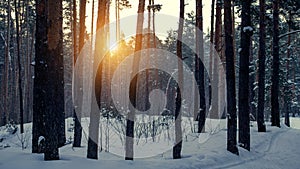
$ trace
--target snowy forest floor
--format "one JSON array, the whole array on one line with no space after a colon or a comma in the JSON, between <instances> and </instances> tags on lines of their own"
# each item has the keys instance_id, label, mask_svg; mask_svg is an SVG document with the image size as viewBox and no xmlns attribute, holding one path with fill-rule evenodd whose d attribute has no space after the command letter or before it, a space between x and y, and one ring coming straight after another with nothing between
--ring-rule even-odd
<instances>
[{"instance_id":1,"label":"snowy forest floor","mask_svg":"<svg viewBox=\"0 0 300 169\"><path fill-rule=\"evenodd\" d=\"M72 148L71 143L59 149L61 161L43 161L43 154L31 154L30 148L21 151L21 143L19 134L7 134L12 131L4 130L4 126L0 128L0 169L19 169L23 168L28 169L58 169L62 168L77 169L81 169L85 168L92 169L109 169L120 168L125 169L134 168L141 169L160 168L167 169L214 168L243 168L247 169L258 168L265 168L280 169L284 168L295 169L300 167L300 118L291 118L291 128L287 128L283 123L281 128L272 127L267 123L267 133L258 133L255 122L251 128L251 151L249 152L239 147L240 156L236 156L226 151L226 129L222 129L218 132L211 135L207 141L201 143L196 139L189 138L183 142L182 159L176 160L172 160L172 149L158 155L152 157L136 159L135 161L125 161L122 157L103 151L99 153L99 160L91 160L86 158L86 151L87 149L86 142L83 141L83 146L80 148ZM30 142L31 138L27 136L26 139ZM32 124L26 124L27 127ZM30 133L31 130L26 131Z\"/></svg>"}]
</instances>

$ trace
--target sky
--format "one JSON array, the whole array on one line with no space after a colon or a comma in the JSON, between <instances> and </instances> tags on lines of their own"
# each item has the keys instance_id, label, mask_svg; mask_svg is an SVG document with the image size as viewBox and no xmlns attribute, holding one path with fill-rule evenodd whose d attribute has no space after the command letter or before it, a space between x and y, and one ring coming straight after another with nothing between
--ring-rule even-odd
<instances>
[{"instance_id":1,"label":"sky","mask_svg":"<svg viewBox=\"0 0 300 169\"><path fill-rule=\"evenodd\" d=\"M173 16L174 16L174 19L179 16L179 0L155 0L155 4L161 4L162 8L160 12L157 13L161 14ZM131 28L127 22L123 23L121 18L125 18L136 14L138 9L138 0L129 0L129 1L132 6L133 7L129 9L125 9L120 12L121 22L121 32L125 32L123 33L127 36L134 30L128 30L131 29ZM206 0L204 1L203 2L203 14L204 18L203 22L204 33L205 31L206 33L210 26L211 8L211 2L207 0ZM165 22L158 19L156 22L156 26L157 26L159 30L164 29L168 30L173 29L177 29L177 24L172 24L169 22L165 23ZM90 32L91 18L92 4L90 0L87 4L87 15L86 24L88 28L88 32ZM195 0L186 0L185 3L186 4L185 9L185 13L191 12L192 10L195 11ZM115 22L115 0L112 0L111 6L110 9L110 20L111 22ZM95 21L97 18L97 6L95 6ZM162 28L159 27L164 25L168 25L168 27ZM146 0L146 7L148 2L147 0ZM133 24L137 22L133 22L129 24ZM147 17L145 14L145 20ZM147 11L144 13L147 14ZM179 21L175 21L176 23ZM144 26L146 25L145 23Z\"/></svg>"}]
</instances>

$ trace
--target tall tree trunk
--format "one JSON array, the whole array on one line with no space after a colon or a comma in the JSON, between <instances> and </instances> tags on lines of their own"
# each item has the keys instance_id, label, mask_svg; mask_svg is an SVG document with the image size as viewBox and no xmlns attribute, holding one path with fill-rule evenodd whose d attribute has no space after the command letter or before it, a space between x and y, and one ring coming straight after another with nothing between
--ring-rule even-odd
<instances>
[{"instance_id":1,"label":"tall tree trunk","mask_svg":"<svg viewBox=\"0 0 300 169\"><path fill-rule=\"evenodd\" d=\"M34 112L33 117L33 138L32 143L33 147L32 152L44 152L44 160L55 160L59 159L59 155L58 148L62 146L65 142L64 132L65 128L64 117L65 119L64 108L64 93L63 66L62 43L62 0L57 0L51 1L37 0L36 37L36 47L35 68L34 91L34 97L33 108ZM47 10L51 8L51 12Z\"/></svg>"},{"instance_id":2,"label":"tall tree trunk","mask_svg":"<svg viewBox=\"0 0 300 169\"><path fill-rule=\"evenodd\" d=\"M287 56L286 69L286 73L287 83L289 84L287 84L285 92L287 92L291 89L289 89L290 85L289 83L289 79L290 73L289 75L290 67L290 49L291 39L291 35L288 35L288 43ZM291 104L290 103L290 99L292 98L287 98L290 96L284 96L285 102L284 100L285 106L285 122L286 126L290 127L290 119L289 114L291 109L290 108ZM289 15L288 28L288 32L291 32L291 24L292 20L291 11L289 11Z\"/></svg>"},{"instance_id":3,"label":"tall tree trunk","mask_svg":"<svg viewBox=\"0 0 300 169\"><path fill-rule=\"evenodd\" d=\"M213 53L214 49L213 51L214 45L214 21L215 15L214 17L215 9L215 0L212 0L211 9L211 22L210 39L210 56L209 63L210 61L209 66L210 64L209 69L209 76L210 80L212 80L213 58L214 53L213 55ZM209 107L211 106L212 94L212 87L210 82L209 89L209 95L208 93L209 97Z\"/></svg>"},{"instance_id":4,"label":"tall tree trunk","mask_svg":"<svg viewBox=\"0 0 300 169\"><path fill-rule=\"evenodd\" d=\"M101 63L99 64L100 60L101 56L103 56L106 49L106 38L105 31L103 31L103 28L105 24L106 16L106 8L107 0L99 0L98 3L98 13L97 20L96 33L97 31L96 38L95 48L94 59L94 63L93 78L96 77L95 81L96 82L91 85L93 90L95 87L95 92L92 92L92 99L90 117L89 134L88 145L87 154L87 158L96 159L98 159L98 149L99 131L99 127L100 115L99 110L101 101L102 85L102 74L103 66ZM95 104L94 98L97 98L97 102ZM98 105L99 109L98 107L94 105ZM98 64L99 65L99 70L98 68Z\"/></svg>"},{"instance_id":5,"label":"tall tree trunk","mask_svg":"<svg viewBox=\"0 0 300 169\"><path fill-rule=\"evenodd\" d=\"M204 129L206 117L206 111L205 92L205 88L204 83L205 85L204 72L204 63L203 65L204 60L204 56L203 37L203 16L202 11L203 7L202 4L202 0L196 0L196 46L195 67L195 74L199 92L200 96L199 100L200 110L201 111L197 110L198 114L198 119L197 117L198 123L198 133L203 132L204 132L203 128ZM197 93L194 94L197 95Z\"/></svg>"},{"instance_id":6,"label":"tall tree trunk","mask_svg":"<svg viewBox=\"0 0 300 169\"><path fill-rule=\"evenodd\" d=\"M274 126L280 127L280 121L279 102L279 67L280 63L279 58L279 1L277 0L273 0L273 48L273 63L272 67L273 71L272 73L272 77L271 82L272 80L271 93L271 125Z\"/></svg>"},{"instance_id":7,"label":"tall tree trunk","mask_svg":"<svg viewBox=\"0 0 300 169\"><path fill-rule=\"evenodd\" d=\"M10 52L10 43L11 29L10 25L11 27L10 21L11 23L11 7L10 2L9 0L7 5L8 7L7 24L7 30L6 45L5 63L4 78L3 82L4 84L3 89L4 87L3 94L4 92L3 103L4 109L2 117L0 120L1 121L0 126L4 125L8 122L7 119L7 115L9 110L8 101L8 96L9 84L8 86L9 80L9 68L10 62L9 64Z\"/></svg>"},{"instance_id":8,"label":"tall tree trunk","mask_svg":"<svg viewBox=\"0 0 300 169\"><path fill-rule=\"evenodd\" d=\"M218 119L220 117L219 106L219 82L219 69L220 65L218 65L218 56L215 56L213 59L212 81L211 83L212 91L212 101L211 108L210 117L214 119ZM217 0L216 5L216 13L215 32L215 37L214 35L215 41L215 49L219 55L220 57L221 53L221 42L222 22L221 15L222 5L221 0Z\"/></svg>"},{"instance_id":9,"label":"tall tree trunk","mask_svg":"<svg viewBox=\"0 0 300 169\"><path fill-rule=\"evenodd\" d=\"M118 42L120 39L120 21L119 23L120 15L120 0L115 0L115 8L116 22L116 41Z\"/></svg>"},{"instance_id":10,"label":"tall tree trunk","mask_svg":"<svg viewBox=\"0 0 300 169\"><path fill-rule=\"evenodd\" d=\"M24 118L23 117L24 113L23 104L23 98L22 81L22 72L21 59L20 46L21 44L20 39L20 35L19 18L19 13L17 12L15 12L16 28L17 47L17 54L18 72L18 80L19 98L20 114L19 119L20 117L20 132L23 137L24 130L24 126L23 122ZM18 11L18 9L20 6L20 1L14 0L15 11ZM24 148L24 145L22 145L22 148Z\"/></svg>"},{"instance_id":11,"label":"tall tree trunk","mask_svg":"<svg viewBox=\"0 0 300 169\"><path fill-rule=\"evenodd\" d=\"M246 149L246 150L250 151L250 129L249 106L248 102L249 100L249 61L250 49L251 37L253 33L253 30L251 26L251 13L250 9L251 5L251 0L244 0L246 1L242 1L242 12L241 35L241 45L240 58L239 85L239 96L238 105L239 111L238 109L239 115L239 142L241 147Z\"/></svg>"},{"instance_id":12,"label":"tall tree trunk","mask_svg":"<svg viewBox=\"0 0 300 169\"><path fill-rule=\"evenodd\" d=\"M178 83L179 83L177 88L175 112L175 144L173 147L173 159L180 159L181 157L182 143L182 138L181 115L180 111L181 105L181 93L183 89L180 89L181 86L183 86L183 67L182 62L178 62ZM177 56L179 60L182 60L182 37L183 33L184 15L184 10L185 2L184 0L180 0L180 4L179 21L178 33L177 42Z\"/></svg>"},{"instance_id":13,"label":"tall tree trunk","mask_svg":"<svg viewBox=\"0 0 300 169\"><path fill-rule=\"evenodd\" d=\"M266 132L266 128L264 120L264 116L265 96L265 65L266 47L265 43L266 45L265 37L266 39L265 24L265 15L266 11L265 6L265 0L260 0L260 32L259 37L260 35L259 42L259 70L258 89L258 102L257 115L256 119L257 119L258 132Z\"/></svg>"},{"instance_id":14,"label":"tall tree trunk","mask_svg":"<svg viewBox=\"0 0 300 169\"><path fill-rule=\"evenodd\" d=\"M256 119L256 107L254 103L255 101L255 94L256 96L255 88L255 84L254 84L256 80L256 72L255 68L256 62L254 59L252 48L253 48L253 44L251 43L250 44L249 62L249 103L248 101L249 107L249 112L251 117ZM252 42L252 38L249 40Z\"/></svg>"},{"instance_id":15,"label":"tall tree trunk","mask_svg":"<svg viewBox=\"0 0 300 169\"><path fill-rule=\"evenodd\" d=\"M233 36L234 38L232 24L231 0L225 0L224 3L224 17L225 37L225 41L226 49L225 47L226 65L226 71L227 93L227 110L228 114L227 119L227 150L233 153L238 155L239 154L237 146L237 140L236 142L237 136L237 118L236 111L237 113L236 104L236 96L235 77L234 52L233 43L234 45Z\"/></svg>"},{"instance_id":16,"label":"tall tree trunk","mask_svg":"<svg viewBox=\"0 0 300 169\"><path fill-rule=\"evenodd\" d=\"M132 99L133 97L133 101L132 106L133 104L136 108L138 102L137 97L137 92L138 86L137 81L138 77L134 78L135 76L135 72L137 72L139 67L140 57L140 52L139 52L142 48L142 42L143 34L142 36L143 30L144 14L145 4L145 0L139 0L138 11L137 10L138 15L137 20L136 35L135 52L133 62L133 68L131 78L135 80L133 80L133 84L130 89L130 95ZM134 126L135 110L130 110L127 117L126 122L127 123L126 128L125 152L125 160L133 160L134 156L133 143L134 145Z\"/></svg>"},{"instance_id":17,"label":"tall tree trunk","mask_svg":"<svg viewBox=\"0 0 300 169\"><path fill-rule=\"evenodd\" d=\"M73 146L76 147L80 147L81 143L81 141L82 135L81 137L82 130L79 119L78 120L77 112L78 114L80 113L78 109L78 100L74 100L79 98L78 93L78 92L74 90L74 86L72 91L74 95L73 106L73 115L75 124L74 127L74 139ZM73 40L73 75L75 72L75 67L77 59L78 52L77 43L77 9L76 0L73 0L72 3L72 7L73 11L72 16L72 22Z\"/></svg>"},{"instance_id":18,"label":"tall tree trunk","mask_svg":"<svg viewBox=\"0 0 300 169\"><path fill-rule=\"evenodd\" d=\"M29 122L30 116L30 104L29 106L30 98L30 83L31 77L29 76L31 67L30 64L29 56L30 48L30 42L29 37L30 33L29 24L29 1L26 1L25 4L26 12L25 16L26 26L26 51L24 59L25 66L24 67L24 99L24 122Z\"/></svg>"},{"instance_id":19,"label":"tall tree trunk","mask_svg":"<svg viewBox=\"0 0 300 169\"><path fill-rule=\"evenodd\" d=\"M83 94L82 90L80 89L79 90L77 92L79 96L77 98L78 100L77 104L81 104L79 105L75 105L75 109L74 116L75 121L74 138L73 147L79 147L81 146L82 130L81 122L81 118L83 111L82 107L83 99L82 101L83 95ZM79 40L79 53L82 50L85 42L85 36L86 28L85 24L86 10L86 0L80 0L80 21ZM83 71L84 68L82 64L79 69L80 69L77 76L79 76L79 80L80 79L78 83L81 83L77 86L82 89L83 83L83 77L82 79ZM76 64L77 59L74 61Z\"/></svg>"},{"instance_id":20,"label":"tall tree trunk","mask_svg":"<svg viewBox=\"0 0 300 169\"><path fill-rule=\"evenodd\" d=\"M62 23L62 0L52 0L47 2L48 6L51 11L47 11L48 13L48 24L49 22L47 33L48 42L47 51L46 65L45 65L48 76L47 83L48 81L48 90L46 98L45 121L44 120L45 130L45 143L44 160L59 160L59 155L58 148L64 145L65 141L64 133L65 129L65 125L64 121L65 117L64 110L64 83L63 74L64 70L63 57L63 48L62 44L63 40Z\"/></svg>"},{"instance_id":21,"label":"tall tree trunk","mask_svg":"<svg viewBox=\"0 0 300 169\"><path fill-rule=\"evenodd\" d=\"M45 64L46 60L44 56L47 52L47 26L46 28L48 16L46 10L48 6L47 1L41 0L36 0L36 39L35 48L36 52L35 53L34 77L33 100L33 117L32 140L32 153L42 153L41 146L41 138L45 136L45 131L43 123L44 121L44 111L46 108L46 99L47 93L44 91L47 87L47 76Z\"/></svg>"},{"instance_id":22,"label":"tall tree trunk","mask_svg":"<svg viewBox=\"0 0 300 169\"><path fill-rule=\"evenodd\" d=\"M215 0L212 0L211 5L211 23L210 27L211 25L210 32L210 44L211 42L210 48L211 46L210 51L210 65L209 76L212 77L212 66L213 60L211 59L213 59L212 55L213 57L212 52L213 51L212 48L213 50L212 46L214 43L214 26L215 10Z\"/></svg>"}]
</instances>

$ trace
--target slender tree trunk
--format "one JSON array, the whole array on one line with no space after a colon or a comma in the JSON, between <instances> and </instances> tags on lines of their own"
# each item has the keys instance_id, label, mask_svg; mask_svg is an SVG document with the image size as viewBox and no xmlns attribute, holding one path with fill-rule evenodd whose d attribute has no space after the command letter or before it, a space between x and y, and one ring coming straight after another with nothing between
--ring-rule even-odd
<instances>
[{"instance_id":1,"label":"slender tree trunk","mask_svg":"<svg viewBox=\"0 0 300 169\"><path fill-rule=\"evenodd\" d=\"M289 82L289 78L290 74L289 75L290 67L290 49L291 39L291 35L288 35L288 45L287 54L286 71L287 71L286 76L288 82L288 86L286 88L286 93L289 89L290 91L289 86L290 86ZM290 99L292 99L287 97L289 96L284 96L285 98L285 102L284 100L285 106L285 122L286 126L290 127L290 115L289 117L290 109ZM289 11L289 15L288 32L291 32L291 21L292 23L291 11Z\"/></svg>"},{"instance_id":2,"label":"slender tree trunk","mask_svg":"<svg viewBox=\"0 0 300 169\"><path fill-rule=\"evenodd\" d=\"M227 129L228 127L227 136L227 150L234 154L239 154L237 146L237 140L236 142L237 136L237 118L236 111L237 113L236 104L236 96L235 77L234 52L233 43L234 45L233 36L234 38L232 24L231 0L225 0L224 3L224 15L225 37L225 41L226 49L225 47L226 65L226 71L227 93L227 113L228 111L227 120Z\"/></svg>"},{"instance_id":3,"label":"slender tree trunk","mask_svg":"<svg viewBox=\"0 0 300 169\"><path fill-rule=\"evenodd\" d=\"M280 121L279 102L279 67L280 63L279 58L279 2L278 0L274 0L273 3L273 63L272 67L273 71L272 73L272 77L271 82L272 80L271 93L271 125L274 126L280 127Z\"/></svg>"},{"instance_id":4,"label":"slender tree trunk","mask_svg":"<svg viewBox=\"0 0 300 169\"><path fill-rule=\"evenodd\" d=\"M29 37L30 33L29 26L29 1L27 1L23 3L25 3L26 11L25 17L26 23L26 51L24 59L25 64L24 69L24 99L24 120L25 122L29 122L30 116L30 108L29 104L30 98L29 99L30 91L30 81L31 77L29 76L30 68L29 51L30 53L29 47L30 49L30 42Z\"/></svg>"},{"instance_id":5,"label":"slender tree trunk","mask_svg":"<svg viewBox=\"0 0 300 169\"><path fill-rule=\"evenodd\" d=\"M44 90L47 85L47 76L45 64L46 60L46 57L42 57L47 53L47 27L44 26L47 25L47 20L48 16L46 10L48 5L47 1L41 0L36 0L36 36L35 51L36 49L35 55L34 76L33 101L33 117L32 140L32 153L41 153L43 152L41 148L42 144L38 141L45 136L45 131L43 123L44 121L44 111L46 108L46 94Z\"/></svg>"},{"instance_id":6,"label":"slender tree trunk","mask_svg":"<svg viewBox=\"0 0 300 169\"><path fill-rule=\"evenodd\" d=\"M96 31L97 32L96 37L95 49L94 58L94 63L93 78L96 78L94 83L92 83L92 89L95 88L95 92L92 92L92 98L90 118L89 132L88 147L87 154L87 158L94 159L98 159L98 150L99 130L99 126L100 116L99 109L101 105L102 83L102 74L103 66L100 62L100 57L103 56L106 49L106 44L107 46L106 39L107 35L105 35L105 31L102 30L105 24L106 16L106 7L107 1L105 0L99 0L98 3L98 13ZM97 97L97 102L95 102L93 98ZM99 105L99 108L96 106L95 105ZM97 70L98 68L98 71L94 71ZM99 64L99 68L98 67Z\"/></svg>"},{"instance_id":7,"label":"slender tree trunk","mask_svg":"<svg viewBox=\"0 0 300 169\"><path fill-rule=\"evenodd\" d=\"M213 61L213 55L214 55L213 53L214 49L213 51L214 45L214 21L215 15L214 17L215 9L215 0L212 0L211 9L211 22L210 39L210 56L209 63L210 61L209 66L210 64L209 69L209 75L210 81L212 81ZM212 87L210 82L209 89L209 107L211 106L212 94Z\"/></svg>"},{"instance_id":8,"label":"slender tree trunk","mask_svg":"<svg viewBox=\"0 0 300 169\"><path fill-rule=\"evenodd\" d=\"M19 115L20 121L20 133L23 134L24 132L23 116L24 112L23 105L23 98L22 81L22 68L21 64L20 47L21 44L20 39L20 35L19 18L19 13L17 12L15 12L16 27L17 49L17 53L18 71L18 83L19 95L20 117ZM18 11L18 7L20 7L20 1L14 0L15 11ZM22 148L24 148L23 146L22 144Z\"/></svg>"},{"instance_id":9,"label":"slender tree trunk","mask_svg":"<svg viewBox=\"0 0 300 169\"><path fill-rule=\"evenodd\" d=\"M119 23L120 15L120 0L115 0L115 8L116 22L116 37L117 43L120 39L120 21Z\"/></svg>"},{"instance_id":10,"label":"slender tree trunk","mask_svg":"<svg viewBox=\"0 0 300 169\"><path fill-rule=\"evenodd\" d=\"M246 150L250 151L250 129L249 106L248 101L249 103L249 61L250 49L251 37L253 33L253 31L251 25L251 14L250 10L251 4L251 0L246 0L242 2L242 12L241 35L241 46L240 57L239 90L239 98L238 105L239 111L238 109L239 115L239 142L241 147L246 149Z\"/></svg>"},{"instance_id":11,"label":"slender tree trunk","mask_svg":"<svg viewBox=\"0 0 300 169\"><path fill-rule=\"evenodd\" d=\"M249 110L250 116L251 116L256 119L256 107L254 103L255 101L255 94L256 96L255 88L255 84L254 84L256 80L256 70L254 69L256 64L256 61L254 60L253 51L251 49L253 48L253 44L251 43L250 44L249 62L249 103L248 101L249 106ZM252 42L252 38L249 40Z\"/></svg>"},{"instance_id":12,"label":"slender tree trunk","mask_svg":"<svg viewBox=\"0 0 300 169\"><path fill-rule=\"evenodd\" d=\"M265 43L266 45L265 37L266 39L265 24L265 11L266 13L265 4L265 0L260 0L260 25L259 52L259 70L258 89L258 100L257 117L258 132L266 132L266 126L264 120L264 115L265 97L265 65L266 47Z\"/></svg>"},{"instance_id":13,"label":"slender tree trunk","mask_svg":"<svg viewBox=\"0 0 300 169\"><path fill-rule=\"evenodd\" d=\"M82 130L81 122L81 118L83 111L82 107L83 99L82 101L83 95L83 93L81 89L77 90L76 93L78 93L78 97L74 99L80 99L76 103L81 105L75 105L74 119L75 119L74 138L73 147L79 147L81 146ZM86 0L80 0L80 21L79 40L79 53L82 50L85 42L85 34L86 30L85 28L86 6ZM79 71L77 76L79 76L79 88L82 88L83 84L83 77L82 79L83 71L83 65L80 65ZM77 62L77 58L74 62L76 63Z\"/></svg>"},{"instance_id":14,"label":"slender tree trunk","mask_svg":"<svg viewBox=\"0 0 300 169\"><path fill-rule=\"evenodd\" d=\"M73 74L75 73L74 69L76 64L77 56L77 48L78 50L77 45L77 9L76 0L72 0L72 29L73 51ZM73 102L73 115L75 121L76 116L75 101L74 99ZM72 93L75 94L74 88L71 90L73 90ZM78 98L75 95L73 96L76 98ZM75 136L75 131L74 134Z\"/></svg>"},{"instance_id":15,"label":"slender tree trunk","mask_svg":"<svg viewBox=\"0 0 300 169\"><path fill-rule=\"evenodd\" d=\"M183 89L180 89L181 86L183 86L183 67L182 62L178 62L178 82L179 84L177 88L176 100L175 115L175 144L173 147L173 159L180 159L181 157L182 143L182 139L181 116L180 110L181 106L181 93ZM177 46L177 55L178 59L182 60L182 37L183 33L184 15L184 8L185 2L184 0L180 0L180 4L179 23L178 31Z\"/></svg>"},{"instance_id":16,"label":"slender tree trunk","mask_svg":"<svg viewBox=\"0 0 300 169\"><path fill-rule=\"evenodd\" d=\"M204 72L204 63L203 65L204 60L204 56L203 37L203 19L202 8L203 8L202 4L202 0L196 0L196 29L197 27L196 34L196 53L197 53L195 57L195 74L199 92L200 96L199 100L200 110L201 111L197 110L198 114L198 133L203 132L204 132L205 123L206 117L206 111L205 92L205 88L204 83L205 85Z\"/></svg>"},{"instance_id":17,"label":"slender tree trunk","mask_svg":"<svg viewBox=\"0 0 300 169\"><path fill-rule=\"evenodd\" d=\"M135 77L135 72L137 72L139 67L140 58L140 54L139 52L142 48L142 40L143 36L142 34L143 30L144 14L145 4L145 0L139 0L138 13L137 21L136 34L135 52L133 62L133 68L131 78ZM127 123L126 128L125 156L125 160L133 160L134 156L133 143L134 145L134 126L135 110L130 110L127 117L126 122ZM137 92L138 86L137 81L138 77L133 79L136 79L132 82L133 84L130 89L130 95L132 99L133 97L133 102L132 104L136 107L138 102L137 97Z\"/></svg>"},{"instance_id":18,"label":"slender tree trunk","mask_svg":"<svg viewBox=\"0 0 300 169\"><path fill-rule=\"evenodd\" d=\"M211 5L211 22L210 37L210 41L211 45L209 46L213 47L212 46L214 43L214 21L215 15L214 17L215 13L215 0L212 0ZM212 58L213 60L212 55L213 57L212 52L213 51L212 48L209 49L211 49L210 54L211 52L210 57L210 67L209 74L211 78L212 76L212 65L213 61Z\"/></svg>"},{"instance_id":19,"label":"slender tree trunk","mask_svg":"<svg viewBox=\"0 0 300 169\"><path fill-rule=\"evenodd\" d=\"M7 5L8 7L7 24L7 29L6 46L5 65L4 78L4 82L3 80L4 85L3 88L4 88L3 92L4 94L3 101L4 111L2 117L1 121L0 126L5 125L8 121L7 122L8 107L9 107L8 104L9 103L8 101L9 79L9 68L10 62L9 64L10 52L10 44L11 24L10 25L11 19L11 6L9 2L10 2L9 0Z\"/></svg>"},{"instance_id":20,"label":"slender tree trunk","mask_svg":"<svg viewBox=\"0 0 300 169\"><path fill-rule=\"evenodd\" d=\"M219 106L219 82L219 69L220 65L218 65L218 56L215 56L213 59L213 66L211 88L212 86L212 101L211 108L210 117L214 119L218 119L220 117ZM217 0L216 5L216 13L215 32L215 49L217 52L217 54L221 55L221 36L222 24L221 13L222 7L221 0Z\"/></svg>"}]
</instances>

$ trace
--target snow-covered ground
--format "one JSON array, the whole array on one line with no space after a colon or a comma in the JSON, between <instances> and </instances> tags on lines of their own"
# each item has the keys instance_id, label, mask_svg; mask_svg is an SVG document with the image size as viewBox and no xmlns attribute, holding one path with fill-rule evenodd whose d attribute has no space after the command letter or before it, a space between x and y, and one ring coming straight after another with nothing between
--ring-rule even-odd
<instances>
[{"instance_id":1,"label":"snow-covered ground","mask_svg":"<svg viewBox=\"0 0 300 169\"><path fill-rule=\"evenodd\" d=\"M0 169L15 169L19 168L34 169L57 169L61 168L80 169L84 168L93 169L120 168L125 169L134 168L141 169L156 168L171 169L178 168L182 169L189 168L247 168L265 168L280 169L284 168L295 169L299 168L300 164L300 118L291 118L291 124L292 128L288 128L284 126L281 128L272 127L268 125L266 133L258 133L255 122L251 130L251 152L239 148L240 156L234 155L226 151L226 129L220 129L213 133L206 135L205 141L199 139L197 134L191 133L187 134L183 143L182 159L176 160L172 160L172 143L168 144L161 140L160 148L166 150L154 156L145 158L140 158L133 161L125 161L122 156L103 151L99 153L99 160L91 160L86 158L86 139L83 135L83 148L74 148L69 144L60 149L60 154L61 160L57 161L43 161L43 154L31 154L30 145L30 132L31 124L27 124L25 127L27 134L25 134L25 143L28 143L26 150L21 150L21 138L18 132L13 135L7 132L13 132L13 127L9 130L1 128L0 133L0 139L4 138L0 143ZM160 147L145 143L136 149L140 154L149 154L147 148L141 151L142 146L150 145L156 149ZM68 132L68 138L72 132ZM115 145L111 142L111 146Z\"/></svg>"}]
</instances>

